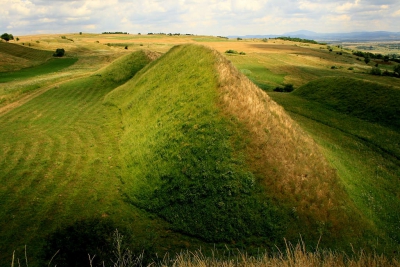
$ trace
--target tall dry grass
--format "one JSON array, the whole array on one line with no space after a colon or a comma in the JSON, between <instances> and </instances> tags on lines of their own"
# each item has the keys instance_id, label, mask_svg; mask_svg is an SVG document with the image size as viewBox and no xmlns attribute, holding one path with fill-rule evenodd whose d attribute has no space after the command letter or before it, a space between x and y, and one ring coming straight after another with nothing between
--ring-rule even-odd
<instances>
[{"instance_id":1,"label":"tall dry grass","mask_svg":"<svg viewBox=\"0 0 400 267\"><path fill-rule=\"evenodd\" d=\"M220 105L226 116L237 120L247 129L250 135L245 151L247 161L253 172L271 195L280 202L292 207L293 214L304 222L304 227L315 227L315 237L329 231L333 236L348 235L360 236L361 232L357 229L364 229L370 227L363 224L360 213L356 209L345 192L336 173L329 164L313 139L302 130L289 116L282 107L277 104L263 91L256 86L244 75L237 70L230 62L217 52L215 52L217 70L219 75Z\"/></svg>"},{"instance_id":2,"label":"tall dry grass","mask_svg":"<svg viewBox=\"0 0 400 267\"><path fill-rule=\"evenodd\" d=\"M215 257L206 257L201 251L191 252L188 251L179 253L173 260L168 260L164 259L164 262L159 265L163 267L252 267L384 267L391 267L400 266L398 259L389 259L383 255L371 254L367 254L362 251L351 257L346 254L323 250L314 252L307 251L304 244L300 243L296 245L287 244L286 251L282 251L272 256L265 253L255 257L247 255L246 253L239 252L230 258L222 260ZM158 266L156 264L151 266Z\"/></svg>"}]
</instances>

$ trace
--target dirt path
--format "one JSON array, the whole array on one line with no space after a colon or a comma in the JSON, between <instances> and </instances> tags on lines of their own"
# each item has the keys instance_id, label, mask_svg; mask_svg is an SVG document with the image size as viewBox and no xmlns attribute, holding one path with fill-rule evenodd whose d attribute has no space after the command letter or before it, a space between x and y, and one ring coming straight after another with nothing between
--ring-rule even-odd
<instances>
[{"instance_id":1,"label":"dirt path","mask_svg":"<svg viewBox=\"0 0 400 267\"><path fill-rule=\"evenodd\" d=\"M0 107L0 116L2 116L16 108L21 106L31 100L51 89L58 87L60 84L84 77L84 76L88 76L90 74L81 74L81 75L61 81L45 87L35 90L34 92L27 95L9 104L2 107Z\"/></svg>"}]
</instances>

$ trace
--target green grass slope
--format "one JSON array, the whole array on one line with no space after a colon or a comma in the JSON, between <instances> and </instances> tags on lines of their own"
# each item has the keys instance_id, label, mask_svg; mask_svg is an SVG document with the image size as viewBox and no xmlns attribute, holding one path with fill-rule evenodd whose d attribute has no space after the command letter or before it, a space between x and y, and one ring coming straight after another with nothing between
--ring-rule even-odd
<instances>
[{"instance_id":1,"label":"green grass slope","mask_svg":"<svg viewBox=\"0 0 400 267\"><path fill-rule=\"evenodd\" d=\"M106 99L107 104L117 106L121 111L124 133L121 137L121 152L125 160L126 170L123 176L126 201L149 212L156 214L170 223L173 230L197 237L208 242L224 242L259 245L272 245L285 237L295 240L301 234L314 245L322 235L321 245L348 246L350 242L362 242L361 231L371 234L371 230L344 191L335 173L324 158L318 147L284 111L218 53L200 46L187 45L176 47L158 60L141 70L133 79L109 94Z\"/></svg>"},{"instance_id":2,"label":"green grass slope","mask_svg":"<svg viewBox=\"0 0 400 267\"><path fill-rule=\"evenodd\" d=\"M356 79L340 77L332 77L317 80L309 83L296 90L293 94L308 100L315 101L340 112L365 120L383 125L391 128L397 131L400 130L400 108L398 104L400 101L400 88L395 88L391 86Z\"/></svg>"},{"instance_id":3,"label":"green grass slope","mask_svg":"<svg viewBox=\"0 0 400 267\"><path fill-rule=\"evenodd\" d=\"M72 65L77 62L78 58L66 58L60 59L51 59L40 65L34 67L26 68L17 71L11 72L0 72L0 83L12 82L10 81L25 79L37 77L37 76L46 74L60 71Z\"/></svg>"},{"instance_id":4,"label":"green grass slope","mask_svg":"<svg viewBox=\"0 0 400 267\"><path fill-rule=\"evenodd\" d=\"M0 72L7 71L14 71L23 68L38 65L43 63L52 57L53 52L51 51L35 49L28 47L16 44L5 42L0 42L0 54L1 62L6 63L0 65Z\"/></svg>"},{"instance_id":5,"label":"green grass slope","mask_svg":"<svg viewBox=\"0 0 400 267\"><path fill-rule=\"evenodd\" d=\"M138 71L150 61L145 52L137 52L123 57L89 77L78 79L58 86L33 99L24 105L0 117L0 239L1 265L9 264L14 249L20 258L23 253L23 247L26 243L31 264L41 251L45 236L56 233L80 220L87 220L92 218L123 222L125 220L133 221L137 216L121 199L119 191L121 187L118 138L121 130L118 113L112 108L105 107L102 102L105 95L131 78ZM58 250L64 248L53 246L46 251L53 255ZM64 242L64 246L77 240ZM118 227L111 225L106 229ZM88 254L84 254L85 261Z\"/></svg>"},{"instance_id":6,"label":"green grass slope","mask_svg":"<svg viewBox=\"0 0 400 267\"><path fill-rule=\"evenodd\" d=\"M298 123L311 134L314 138L323 148L324 153L336 170L346 190L359 209L376 229L380 232L380 236L370 245L379 249L386 246L398 249L400 243L399 230L399 218L400 204L399 197L400 191L398 179L400 175L400 134L397 128L396 116L398 116L398 89L388 87L358 80L339 78L326 78L318 81L311 82L291 94L269 93L272 98L285 108ZM369 240L365 240L366 245Z\"/></svg>"}]
</instances>

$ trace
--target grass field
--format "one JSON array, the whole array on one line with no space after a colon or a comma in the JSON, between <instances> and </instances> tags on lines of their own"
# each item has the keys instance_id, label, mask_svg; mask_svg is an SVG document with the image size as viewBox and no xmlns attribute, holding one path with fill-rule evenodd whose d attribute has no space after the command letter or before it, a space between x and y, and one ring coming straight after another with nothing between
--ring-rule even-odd
<instances>
[{"instance_id":1,"label":"grass field","mask_svg":"<svg viewBox=\"0 0 400 267\"><path fill-rule=\"evenodd\" d=\"M0 42L0 56L6 60L0 67L0 79L6 79L0 85L0 225L1 264L9 264L14 249L21 259L26 243L34 265L54 254L58 245L72 250L82 246L82 259L88 260L84 245L69 247L64 237L80 244L79 235L91 239L115 228L124 230L136 253L146 249L146 256L179 250L230 246L256 252L259 247L273 250L275 245L283 245L283 237L296 241L301 233L309 247L321 247L351 251L351 246L392 256L392 251L398 249L400 242L399 216L400 138L398 130L398 78L368 75L370 67L349 54L338 54L321 45L305 45L286 41L230 40L214 37L188 36L171 36L68 34L64 37L53 35L20 37L19 45L13 43L13 53L5 53ZM229 49L244 51L245 55L224 55L238 70L212 51L199 46L172 46L187 43L199 43L223 53ZM68 58L39 61L41 53L48 55L61 46L66 49ZM289 94L270 92L274 87L289 83L294 84L296 90ZM265 91L289 113L290 118L262 92L242 77L240 72ZM61 251L59 265L66 256ZM168 51L163 57L149 63Z\"/></svg>"},{"instance_id":2,"label":"grass field","mask_svg":"<svg viewBox=\"0 0 400 267\"><path fill-rule=\"evenodd\" d=\"M326 80L319 83L324 86L323 94L331 89L338 93L343 93L335 102L339 106L333 106L328 104L335 94L331 92L329 100L325 95L318 95L317 89L312 95L314 99L307 99L307 91L312 87L307 85L292 94L270 93L271 97L285 108L302 127L308 131L323 148L325 154L338 172L347 191L364 214L367 214L371 221L392 244L398 244L398 224L399 218L397 213L392 211L400 209L398 196L399 190L397 179L400 175L399 168L399 144L400 136L396 125L399 120L393 120L385 123L385 119L396 114L390 112L391 107L396 109L396 105L388 105L379 109L384 114L386 110L389 115L383 115L377 123L374 114L368 113L368 109L374 108L374 101L364 102L358 102L357 105L343 104L353 98L347 98L349 81L343 84ZM398 90L391 92L375 85L374 89L381 88L380 95L390 94L395 100ZM363 83L359 81L357 93L364 89ZM362 120L352 114L360 115L359 109L365 111L361 113ZM364 95L368 96L367 89Z\"/></svg>"},{"instance_id":3,"label":"grass field","mask_svg":"<svg viewBox=\"0 0 400 267\"><path fill-rule=\"evenodd\" d=\"M64 59L51 59L44 63L40 65L34 67L28 68L13 72L4 72L0 73L0 83L4 83L9 82L16 80L32 78L36 78L41 75L60 71L74 64L79 59L75 58L68 58Z\"/></svg>"}]
</instances>

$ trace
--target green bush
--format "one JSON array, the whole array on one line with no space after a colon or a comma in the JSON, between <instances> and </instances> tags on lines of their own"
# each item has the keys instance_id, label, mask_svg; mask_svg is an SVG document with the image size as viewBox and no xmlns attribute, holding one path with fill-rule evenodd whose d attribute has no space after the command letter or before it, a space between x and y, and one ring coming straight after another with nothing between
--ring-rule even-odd
<instances>
[{"instance_id":1,"label":"green bush","mask_svg":"<svg viewBox=\"0 0 400 267\"><path fill-rule=\"evenodd\" d=\"M382 73L381 69L377 67L373 67L370 72L372 75L376 75L381 76L382 74Z\"/></svg>"},{"instance_id":2,"label":"green bush","mask_svg":"<svg viewBox=\"0 0 400 267\"><path fill-rule=\"evenodd\" d=\"M283 87L277 87L273 90L276 92L292 92L294 90L294 86L291 84L287 84Z\"/></svg>"},{"instance_id":3,"label":"green bush","mask_svg":"<svg viewBox=\"0 0 400 267\"><path fill-rule=\"evenodd\" d=\"M65 54L65 50L62 48L58 48L57 50L56 48L56 52L52 55L55 57L63 57Z\"/></svg>"},{"instance_id":4,"label":"green bush","mask_svg":"<svg viewBox=\"0 0 400 267\"><path fill-rule=\"evenodd\" d=\"M225 52L225 53L232 54L237 54L239 53L235 50L230 49L226 51Z\"/></svg>"}]
</instances>

